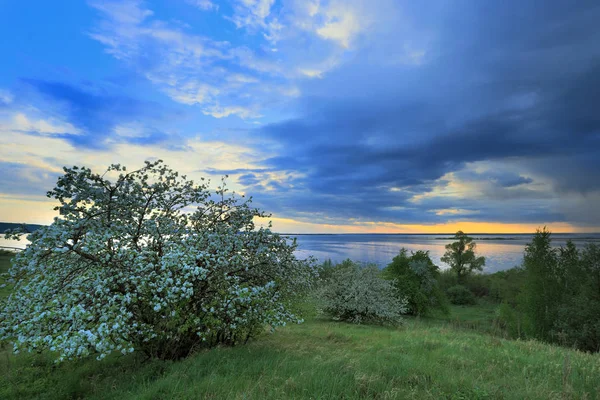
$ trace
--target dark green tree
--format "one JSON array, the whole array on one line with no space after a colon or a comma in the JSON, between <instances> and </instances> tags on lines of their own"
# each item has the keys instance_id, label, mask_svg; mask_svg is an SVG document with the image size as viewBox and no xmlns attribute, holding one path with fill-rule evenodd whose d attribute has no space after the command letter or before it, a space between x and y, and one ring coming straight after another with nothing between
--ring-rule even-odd
<instances>
[{"instance_id":1,"label":"dark green tree","mask_svg":"<svg viewBox=\"0 0 600 400\"><path fill-rule=\"evenodd\" d=\"M482 271L483 267L485 264L485 257L481 256L477 256L475 252L476 244L473 239L461 231L458 231L453 238L457 240L456 241L445 246L446 251L441 260L443 262L449 265L453 271L455 271L459 283L463 283L466 277L474 271Z\"/></svg>"},{"instance_id":2,"label":"dark green tree","mask_svg":"<svg viewBox=\"0 0 600 400\"><path fill-rule=\"evenodd\" d=\"M420 250L409 255L407 250L402 248L399 253L383 271L383 276L387 279L392 280L399 294L408 300L408 310L410 314L417 315L422 315L427 314L434 309L438 309L444 312L448 311L446 299L443 292L440 288L438 280L439 276L439 268L432 261L429 255L429 252Z\"/></svg>"},{"instance_id":3,"label":"dark green tree","mask_svg":"<svg viewBox=\"0 0 600 400\"><path fill-rule=\"evenodd\" d=\"M562 278L558 268L559 254L551 245L551 234L545 227L541 230L538 229L530 244L526 244L523 265L527 275L524 296L524 311L531 325L531 334L538 339L549 340L551 330L556 319L561 296L561 286L559 282Z\"/></svg>"}]
</instances>

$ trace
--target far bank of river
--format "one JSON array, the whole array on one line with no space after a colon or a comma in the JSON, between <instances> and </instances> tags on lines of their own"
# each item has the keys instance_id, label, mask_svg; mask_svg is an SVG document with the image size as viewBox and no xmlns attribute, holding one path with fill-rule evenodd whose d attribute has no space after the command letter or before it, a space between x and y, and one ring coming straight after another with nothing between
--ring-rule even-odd
<instances>
[{"instance_id":1,"label":"far bank of river","mask_svg":"<svg viewBox=\"0 0 600 400\"><path fill-rule=\"evenodd\" d=\"M319 234L303 235L293 234L288 236L297 238L298 245L297 256L301 258L312 256L321 261L329 259L335 262L340 262L348 258L363 263L374 263L381 267L387 265L399 251L403 247L411 251L423 250L429 251L432 259L442 268L447 268L440 260L445 251L445 245L452 242L451 235L406 235L384 234ZM525 247L531 240L532 234L507 235L489 234L472 234L477 243L477 252L486 257L486 265L483 272L494 272L511 268L521 264ZM568 240L572 240L579 248L589 242L600 243L600 234L553 234L553 246L564 246ZM26 240L17 241L9 240L0 237L0 247L10 247L23 248L28 244Z\"/></svg>"},{"instance_id":2,"label":"far bank of river","mask_svg":"<svg viewBox=\"0 0 600 400\"><path fill-rule=\"evenodd\" d=\"M445 251L445 245L452 242L452 235L361 234L336 234L332 235L291 235L297 238L298 246L297 255L302 258L311 255L321 261L329 259L335 262L339 262L349 258L363 263L374 263L381 267L387 265L399 251L403 247L411 251L423 250L429 252L433 261L442 268L448 268L440 259ZM528 234L509 235L487 234L471 234L477 244L477 252L486 257L486 265L483 271L491 273L521 265L526 244L530 242L534 235ZM572 240L579 248L590 242L600 243L600 234L554 234L553 239L553 245L557 247L566 245L567 240Z\"/></svg>"}]
</instances>

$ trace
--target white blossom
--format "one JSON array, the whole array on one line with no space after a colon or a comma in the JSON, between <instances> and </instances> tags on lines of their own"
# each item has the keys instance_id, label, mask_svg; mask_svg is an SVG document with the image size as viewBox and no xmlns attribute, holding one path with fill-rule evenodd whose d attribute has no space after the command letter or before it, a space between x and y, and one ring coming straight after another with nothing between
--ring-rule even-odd
<instances>
[{"instance_id":1,"label":"white blossom","mask_svg":"<svg viewBox=\"0 0 600 400\"><path fill-rule=\"evenodd\" d=\"M242 341L265 325L274 327L300 319L290 312L289 304L294 294L308 287L313 269L310 262L297 260L293 254L295 244L287 244L286 239L264 228L256 229L253 218L267 216L228 192L224 184L214 193L205 181L198 185L158 162L148 163L141 170L125 173L125 167L113 164L104 175L95 174L87 168L68 168L48 196L60 201L61 214L52 224L29 235L30 245L15 257L8 281L15 284L11 295L3 301L0 316L0 340L12 341L14 351L48 349L54 352L58 361L79 358L94 354L99 361L111 353L141 351L151 356L172 358L184 355L200 343L207 345ZM116 181L105 177L117 174Z\"/></svg>"}]
</instances>

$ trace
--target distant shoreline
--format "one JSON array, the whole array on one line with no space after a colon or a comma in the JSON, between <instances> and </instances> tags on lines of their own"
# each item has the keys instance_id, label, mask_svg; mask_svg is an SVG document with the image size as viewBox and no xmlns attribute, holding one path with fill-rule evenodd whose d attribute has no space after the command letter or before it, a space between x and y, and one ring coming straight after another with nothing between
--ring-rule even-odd
<instances>
[{"instance_id":1,"label":"distant shoreline","mask_svg":"<svg viewBox=\"0 0 600 400\"><path fill-rule=\"evenodd\" d=\"M286 236L363 236L367 235L371 236L375 235L380 236L448 236L446 237L437 237L432 239L437 240L453 240L455 232L445 233L285 233L273 232ZM466 232L475 240L500 240L505 241L514 240L518 240L522 237L533 236L536 232L526 233L474 233ZM0 222L0 234L3 234L6 230L26 226L29 231L33 231L48 225ZM592 236L582 236L573 238L579 240L600 240L600 232L589 233L570 233L552 232L553 237L560 236L591 235ZM504 236L517 236L515 237L502 237ZM488 237L492 235L497 235L493 237ZM476 237L479 235L485 237Z\"/></svg>"},{"instance_id":2,"label":"distant shoreline","mask_svg":"<svg viewBox=\"0 0 600 400\"><path fill-rule=\"evenodd\" d=\"M371 235L404 236L449 236L446 238L433 238L436 240L447 240L454 239L454 233L279 233L280 235L301 236L342 236L340 235L349 236ZM473 236L478 235L494 235L517 236L531 236L535 235L535 231L531 233L508 233L504 234L492 233L467 233L468 235L476 240L518 240L519 238L490 237L486 237L478 238ZM600 239L600 232L596 233L568 233L552 232L552 236L562 235L566 236L579 235L599 235L597 236L593 236L579 237L578 239Z\"/></svg>"}]
</instances>

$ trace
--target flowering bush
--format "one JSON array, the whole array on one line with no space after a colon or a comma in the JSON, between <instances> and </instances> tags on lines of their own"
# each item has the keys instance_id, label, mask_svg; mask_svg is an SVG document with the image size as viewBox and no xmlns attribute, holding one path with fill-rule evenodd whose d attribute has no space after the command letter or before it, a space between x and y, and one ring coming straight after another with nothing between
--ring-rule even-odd
<instances>
[{"instance_id":1,"label":"flowering bush","mask_svg":"<svg viewBox=\"0 0 600 400\"><path fill-rule=\"evenodd\" d=\"M68 168L48 196L60 201L60 214L51 225L38 230L28 236L31 245L15 256L8 280L15 285L10 297L4 300L0 314L0 340L12 340L15 352L48 349L56 353L58 361L83 357L93 353L100 360L115 350L124 353L142 351L150 357L171 358L184 357L196 347L244 341L266 325L274 327L299 320L290 309L291 297L308 287L312 272L310 262L297 260L293 254L296 245L266 228L255 229L253 219L267 216L221 186L214 194L204 181L198 185L157 161L129 174L124 166L112 165L103 176L96 174L87 168ZM107 175L115 175L113 181L108 180Z\"/></svg>"},{"instance_id":2,"label":"flowering bush","mask_svg":"<svg viewBox=\"0 0 600 400\"><path fill-rule=\"evenodd\" d=\"M344 268L337 268L333 270L331 276L321 290L321 296L323 300L323 312L331 316L336 320L341 320L356 323L370 322L383 323L398 323L402 321L401 315L407 312L407 304L406 300L397 296L397 291L391 283L381 278L379 269L375 266L361 267L346 260Z\"/></svg>"}]
</instances>

